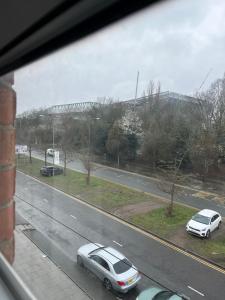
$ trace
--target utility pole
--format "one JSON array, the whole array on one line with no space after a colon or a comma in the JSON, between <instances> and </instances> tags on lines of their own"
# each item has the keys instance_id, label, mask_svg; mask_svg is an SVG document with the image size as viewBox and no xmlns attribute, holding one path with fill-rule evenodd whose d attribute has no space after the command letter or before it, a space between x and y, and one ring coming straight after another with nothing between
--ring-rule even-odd
<instances>
[{"instance_id":1,"label":"utility pole","mask_svg":"<svg viewBox=\"0 0 225 300\"><path fill-rule=\"evenodd\" d=\"M54 141L54 137L55 139L54 134L55 136L54 127L54 115L52 118L52 141L53 155L53 177L54 175L54 169L55 155L54 146L55 148Z\"/></svg>"},{"instance_id":2,"label":"utility pole","mask_svg":"<svg viewBox=\"0 0 225 300\"><path fill-rule=\"evenodd\" d=\"M138 88L139 74L139 72L138 70L137 75L136 85L135 96L135 107L136 105L137 94Z\"/></svg>"}]
</instances>

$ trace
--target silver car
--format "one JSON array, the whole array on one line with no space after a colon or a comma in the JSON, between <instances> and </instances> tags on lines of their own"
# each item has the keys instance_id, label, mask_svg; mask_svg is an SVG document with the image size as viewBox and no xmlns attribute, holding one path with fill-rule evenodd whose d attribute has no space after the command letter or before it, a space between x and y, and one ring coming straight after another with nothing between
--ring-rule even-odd
<instances>
[{"instance_id":1,"label":"silver car","mask_svg":"<svg viewBox=\"0 0 225 300\"><path fill-rule=\"evenodd\" d=\"M138 271L134 265L122 254L116 250L110 247L106 247L100 244L90 243L79 248L77 252L77 262L80 266L84 266L94 273L98 277L102 280L105 287L109 290L114 289L120 292L125 293L129 290L136 286L139 281L141 277Z\"/></svg>"}]
</instances>

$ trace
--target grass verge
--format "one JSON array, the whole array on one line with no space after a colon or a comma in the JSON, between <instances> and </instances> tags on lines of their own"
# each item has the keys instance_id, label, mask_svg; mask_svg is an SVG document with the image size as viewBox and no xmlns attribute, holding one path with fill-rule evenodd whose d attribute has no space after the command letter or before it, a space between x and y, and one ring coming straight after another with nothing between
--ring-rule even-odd
<instances>
[{"instance_id":1,"label":"grass verge","mask_svg":"<svg viewBox=\"0 0 225 300\"><path fill-rule=\"evenodd\" d=\"M186 207L179 205L174 205L173 217L167 217L165 213L165 209L163 208L154 209L153 211L143 214L136 215L130 218L129 217L129 221L146 229L165 238L167 238L172 234L179 228L185 226L187 222L196 212L196 210L188 207Z\"/></svg>"},{"instance_id":2,"label":"grass verge","mask_svg":"<svg viewBox=\"0 0 225 300\"><path fill-rule=\"evenodd\" d=\"M174 205L174 217L166 217L164 208L159 208L147 213L143 214L139 214L129 218L128 220L134 224L154 233L168 240L181 247L208 259L224 267L225 267L225 225L221 226L220 230L216 231L212 233L210 239L204 239L194 236L192 236L186 233L185 226L188 221L197 210L193 209L179 205Z\"/></svg>"},{"instance_id":3,"label":"grass verge","mask_svg":"<svg viewBox=\"0 0 225 300\"><path fill-rule=\"evenodd\" d=\"M187 243L185 244L189 245L189 250L200 255L209 259L224 267L225 267L225 238L224 236L225 232L225 228L221 226L221 229L217 232L213 232L210 239L209 240L196 238L194 237L189 237Z\"/></svg>"},{"instance_id":4,"label":"grass verge","mask_svg":"<svg viewBox=\"0 0 225 300\"><path fill-rule=\"evenodd\" d=\"M17 170L24 172L29 175L37 178L41 181L49 184L69 194L77 197L95 205L108 211L112 212L116 209L122 206L130 204L134 204L149 201L157 203L160 201L158 199L150 195L130 189L108 181L94 177L91 177L91 181L89 186L86 185L86 178L85 174L68 169L67 170L67 176L59 175L52 177L45 177L40 174L40 169L43 165L43 161L38 159L32 158L32 164L24 162L24 160L17 160ZM161 205L166 205L163 201Z\"/></svg>"}]
</instances>

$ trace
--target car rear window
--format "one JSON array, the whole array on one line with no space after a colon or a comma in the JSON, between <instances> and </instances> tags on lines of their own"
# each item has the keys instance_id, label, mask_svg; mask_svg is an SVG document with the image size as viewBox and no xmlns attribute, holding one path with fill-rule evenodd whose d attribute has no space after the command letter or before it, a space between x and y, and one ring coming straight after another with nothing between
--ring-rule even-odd
<instances>
[{"instance_id":1,"label":"car rear window","mask_svg":"<svg viewBox=\"0 0 225 300\"><path fill-rule=\"evenodd\" d=\"M170 297L174 295L174 293L170 291L163 291L159 293L152 299L157 300L166 300L170 299Z\"/></svg>"},{"instance_id":2,"label":"car rear window","mask_svg":"<svg viewBox=\"0 0 225 300\"><path fill-rule=\"evenodd\" d=\"M130 260L124 259L122 260L121 260L115 264L113 265L114 271L115 269L116 274L120 274L125 272L129 270L132 266L132 264L128 261Z\"/></svg>"}]
</instances>

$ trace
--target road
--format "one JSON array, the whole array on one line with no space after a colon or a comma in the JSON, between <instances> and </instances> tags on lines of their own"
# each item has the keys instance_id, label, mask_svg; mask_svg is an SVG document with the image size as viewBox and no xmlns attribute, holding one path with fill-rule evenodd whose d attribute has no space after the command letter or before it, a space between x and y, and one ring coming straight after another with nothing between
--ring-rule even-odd
<instances>
[{"instance_id":1,"label":"road","mask_svg":"<svg viewBox=\"0 0 225 300\"><path fill-rule=\"evenodd\" d=\"M144 176L134 173L128 172L118 169L102 165L97 165L92 172L92 175L117 183L145 192L150 193L170 200L170 195L159 188L158 181L153 178ZM212 209L218 211L225 218L225 204L218 202L205 198L197 196L196 191L189 188L184 188L182 192L175 196L175 201L194 207L200 210L205 208ZM67 167L76 171L85 172L82 162L79 160L75 160L68 163ZM33 150L33 157L41 159L44 159L44 155L39 152ZM52 163L52 158L48 156L47 161ZM61 160L59 165L63 166L63 162Z\"/></svg>"},{"instance_id":2,"label":"road","mask_svg":"<svg viewBox=\"0 0 225 300\"><path fill-rule=\"evenodd\" d=\"M53 259L70 278L75 281L94 299L117 299L123 296L107 292L99 281L91 274L77 267L76 262L76 250L82 245L92 241L112 246L125 254L135 265L142 273L142 279L138 287L123 297L123 299L135 299L137 294L142 290L158 282L167 288L181 292L193 299L221 300L225 292L225 274L214 269L157 241L120 221L80 201L46 185L24 174L17 172L16 191L16 204L17 212L25 218L36 230L28 231L27 234L49 257Z\"/></svg>"}]
</instances>

